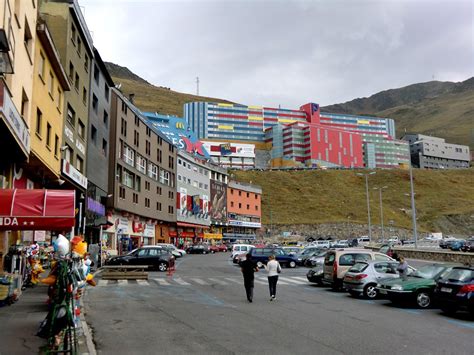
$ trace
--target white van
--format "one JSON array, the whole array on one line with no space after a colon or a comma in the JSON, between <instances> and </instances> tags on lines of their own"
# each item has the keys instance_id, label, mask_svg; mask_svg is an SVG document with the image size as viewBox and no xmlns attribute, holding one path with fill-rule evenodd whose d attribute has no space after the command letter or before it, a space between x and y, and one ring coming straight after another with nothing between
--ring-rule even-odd
<instances>
[{"instance_id":1,"label":"white van","mask_svg":"<svg viewBox=\"0 0 474 355\"><path fill-rule=\"evenodd\" d=\"M329 249L330 247L330 241L328 240L316 240L311 243L311 246L315 246L321 248L325 248Z\"/></svg>"},{"instance_id":2,"label":"white van","mask_svg":"<svg viewBox=\"0 0 474 355\"><path fill-rule=\"evenodd\" d=\"M361 245L369 244L370 242L370 238L367 236L363 236L358 238L357 239L359 245L360 245L363 244Z\"/></svg>"},{"instance_id":3,"label":"white van","mask_svg":"<svg viewBox=\"0 0 474 355\"><path fill-rule=\"evenodd\" d=\"M246 244L235 244L233 247L231 257L234 262L236 262L236 256L241 254L245 254L249 252L253 247L254 249L254 245Z\"/></svg>"}]
</instances>

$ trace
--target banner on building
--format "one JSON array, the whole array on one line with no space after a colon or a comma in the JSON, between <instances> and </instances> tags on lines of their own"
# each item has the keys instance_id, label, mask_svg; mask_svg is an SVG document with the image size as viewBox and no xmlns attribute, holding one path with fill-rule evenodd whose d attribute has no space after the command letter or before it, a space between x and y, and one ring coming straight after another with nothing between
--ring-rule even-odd
<instances>
[{"instance_id":1,"label":"banner on building","mask_svg":"<svg viewBox=\"0 0 474 355\"><path fill-rule=\"evenodd\" d=\"M221 182L212 180L210 182L210 202L211 200L210 209L211 222L216 222L225 223L226 221L227 210L226 208L227 204L226 195L227 186Z\"/></svg>"},{"instance_id":2,"label":"banner on building","mask_svg":"<svg viewBox=\"0 0 474 355\"><path fill-rule=\"evenodd\" d=\"M209 198L207 195L203 195L202 200L202 212L203 218L208 218L209 214Z\"/></svg>"},{"instance_id":3,"label":"banner on building","mask_svg":"<svg viewBox=\"0 0 474 355\"><path fill-rule=\"evenodd\" d=\"M180 202L179 207L181 216L182 215L186 215L187 213L187 189L183 188L180 188Z\"/></svg>"},{"instance_id":4,"label":"banner on building","mask_svg":"<svg viewBox=\"0 0 474 355\"><path fill-rule=\"evenodd\" d=\"M199 195L195 195L193 196L192 197L192 211L195 216L201 212L201 200Z\"/></svg>"}]
</instances>

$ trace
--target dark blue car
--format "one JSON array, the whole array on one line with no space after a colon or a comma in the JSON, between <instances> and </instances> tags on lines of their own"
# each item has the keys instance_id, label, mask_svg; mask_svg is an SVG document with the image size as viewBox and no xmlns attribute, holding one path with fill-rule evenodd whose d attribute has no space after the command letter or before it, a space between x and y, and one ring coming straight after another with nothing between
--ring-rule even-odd
<instances>
[{"instance_id":1,"label":"dark blue car","mask_svg":"<svg viewBox=\"0 0 474 355\"><path fill-rule=\"evenodd\" d=\"M277 261L283 266L291 267L292 268L296 267L297 262L297 258L293 255L288 254L281 248L252 248L250 252L252 259L257 265L260 268L268 262L268 258L270 255L274 255Z\"/></svg>"}]
</instances>

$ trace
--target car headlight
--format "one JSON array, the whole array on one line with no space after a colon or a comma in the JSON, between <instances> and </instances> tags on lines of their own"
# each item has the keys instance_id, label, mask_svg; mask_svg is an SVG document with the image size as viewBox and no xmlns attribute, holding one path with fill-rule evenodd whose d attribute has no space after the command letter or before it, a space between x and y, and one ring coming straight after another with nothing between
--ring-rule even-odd
<instances>
[{"instance_id":1,"label":"car headlight","mask_svg":"<svg viewBox=\"0 0 474 355\"><path fill-rule=\"evenodd\" d=\"M296 259L299 261L300 261L303 259L301 258Z\"/></svg>"},{"instance_id":2,"label":"car headlight","mask_svg":"<svg viewBox=\"0 0 474 355\"><path fill-rule=\"evenodd\" d=\"M379 282L376 286L377 288L381 288L382 286Z\"/></svg>"},{"instance_id":3,"label":"car headlight","mask_svg":"<svg viewBox=\"0 0 474 355\"><path fill-rule=\"evenodd\" d=\"M403 287L400 285L394 285L390 288L393 290L398 291L403 291Z\"/></svg>"}]
</instances>

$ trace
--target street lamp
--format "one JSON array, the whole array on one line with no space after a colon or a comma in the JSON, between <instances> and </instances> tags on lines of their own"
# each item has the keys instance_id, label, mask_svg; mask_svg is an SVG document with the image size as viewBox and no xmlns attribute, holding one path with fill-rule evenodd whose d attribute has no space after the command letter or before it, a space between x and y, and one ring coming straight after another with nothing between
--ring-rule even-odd
<instances>
[{"instance_id":1,"label":"street lamp","mask_svg":"<svg viewBox=\"0 0 474 355\"><path fill-rule=\"evenodd\" d=\"M415 195L414 191L413 178L412 167L411 158L410 161L409 171L410 175L410 189L411 201L412 217L413 231L415 246L416 249L417 247L417 238L418 240L417 234L416 215L416 211L414 195Z\"/></svg>"},{"instance_id":2,"label":"street lamp","mask_svg":"<svg viewBox=\"0 0 474 355\"><path fill-rule=\"evenodd\" d=\"M365 176L366 190L367 205L368 217L368 228L369 240L372 241L371 234L371 228L370 209L369 195L368 184L368 176L376 174L376 172L374 171L366 174L362 173L356 173L356 175L361 176Z\"/></svg>"},{"instance_id":3,"label":"street lamp","mask_svg":"<svg viewBox=\"0 0 474 355\"><path fill-rule=\"evenodd\" d=\"M380 211L381 228L382 234L382 238L383 242L385 240L384 235L384 227L383 214L382 195L382 190L389 188L386 186L382 186L384 187L376 187L373 189L378 190L379 190Z\"/></svg>"}]
</instances>

